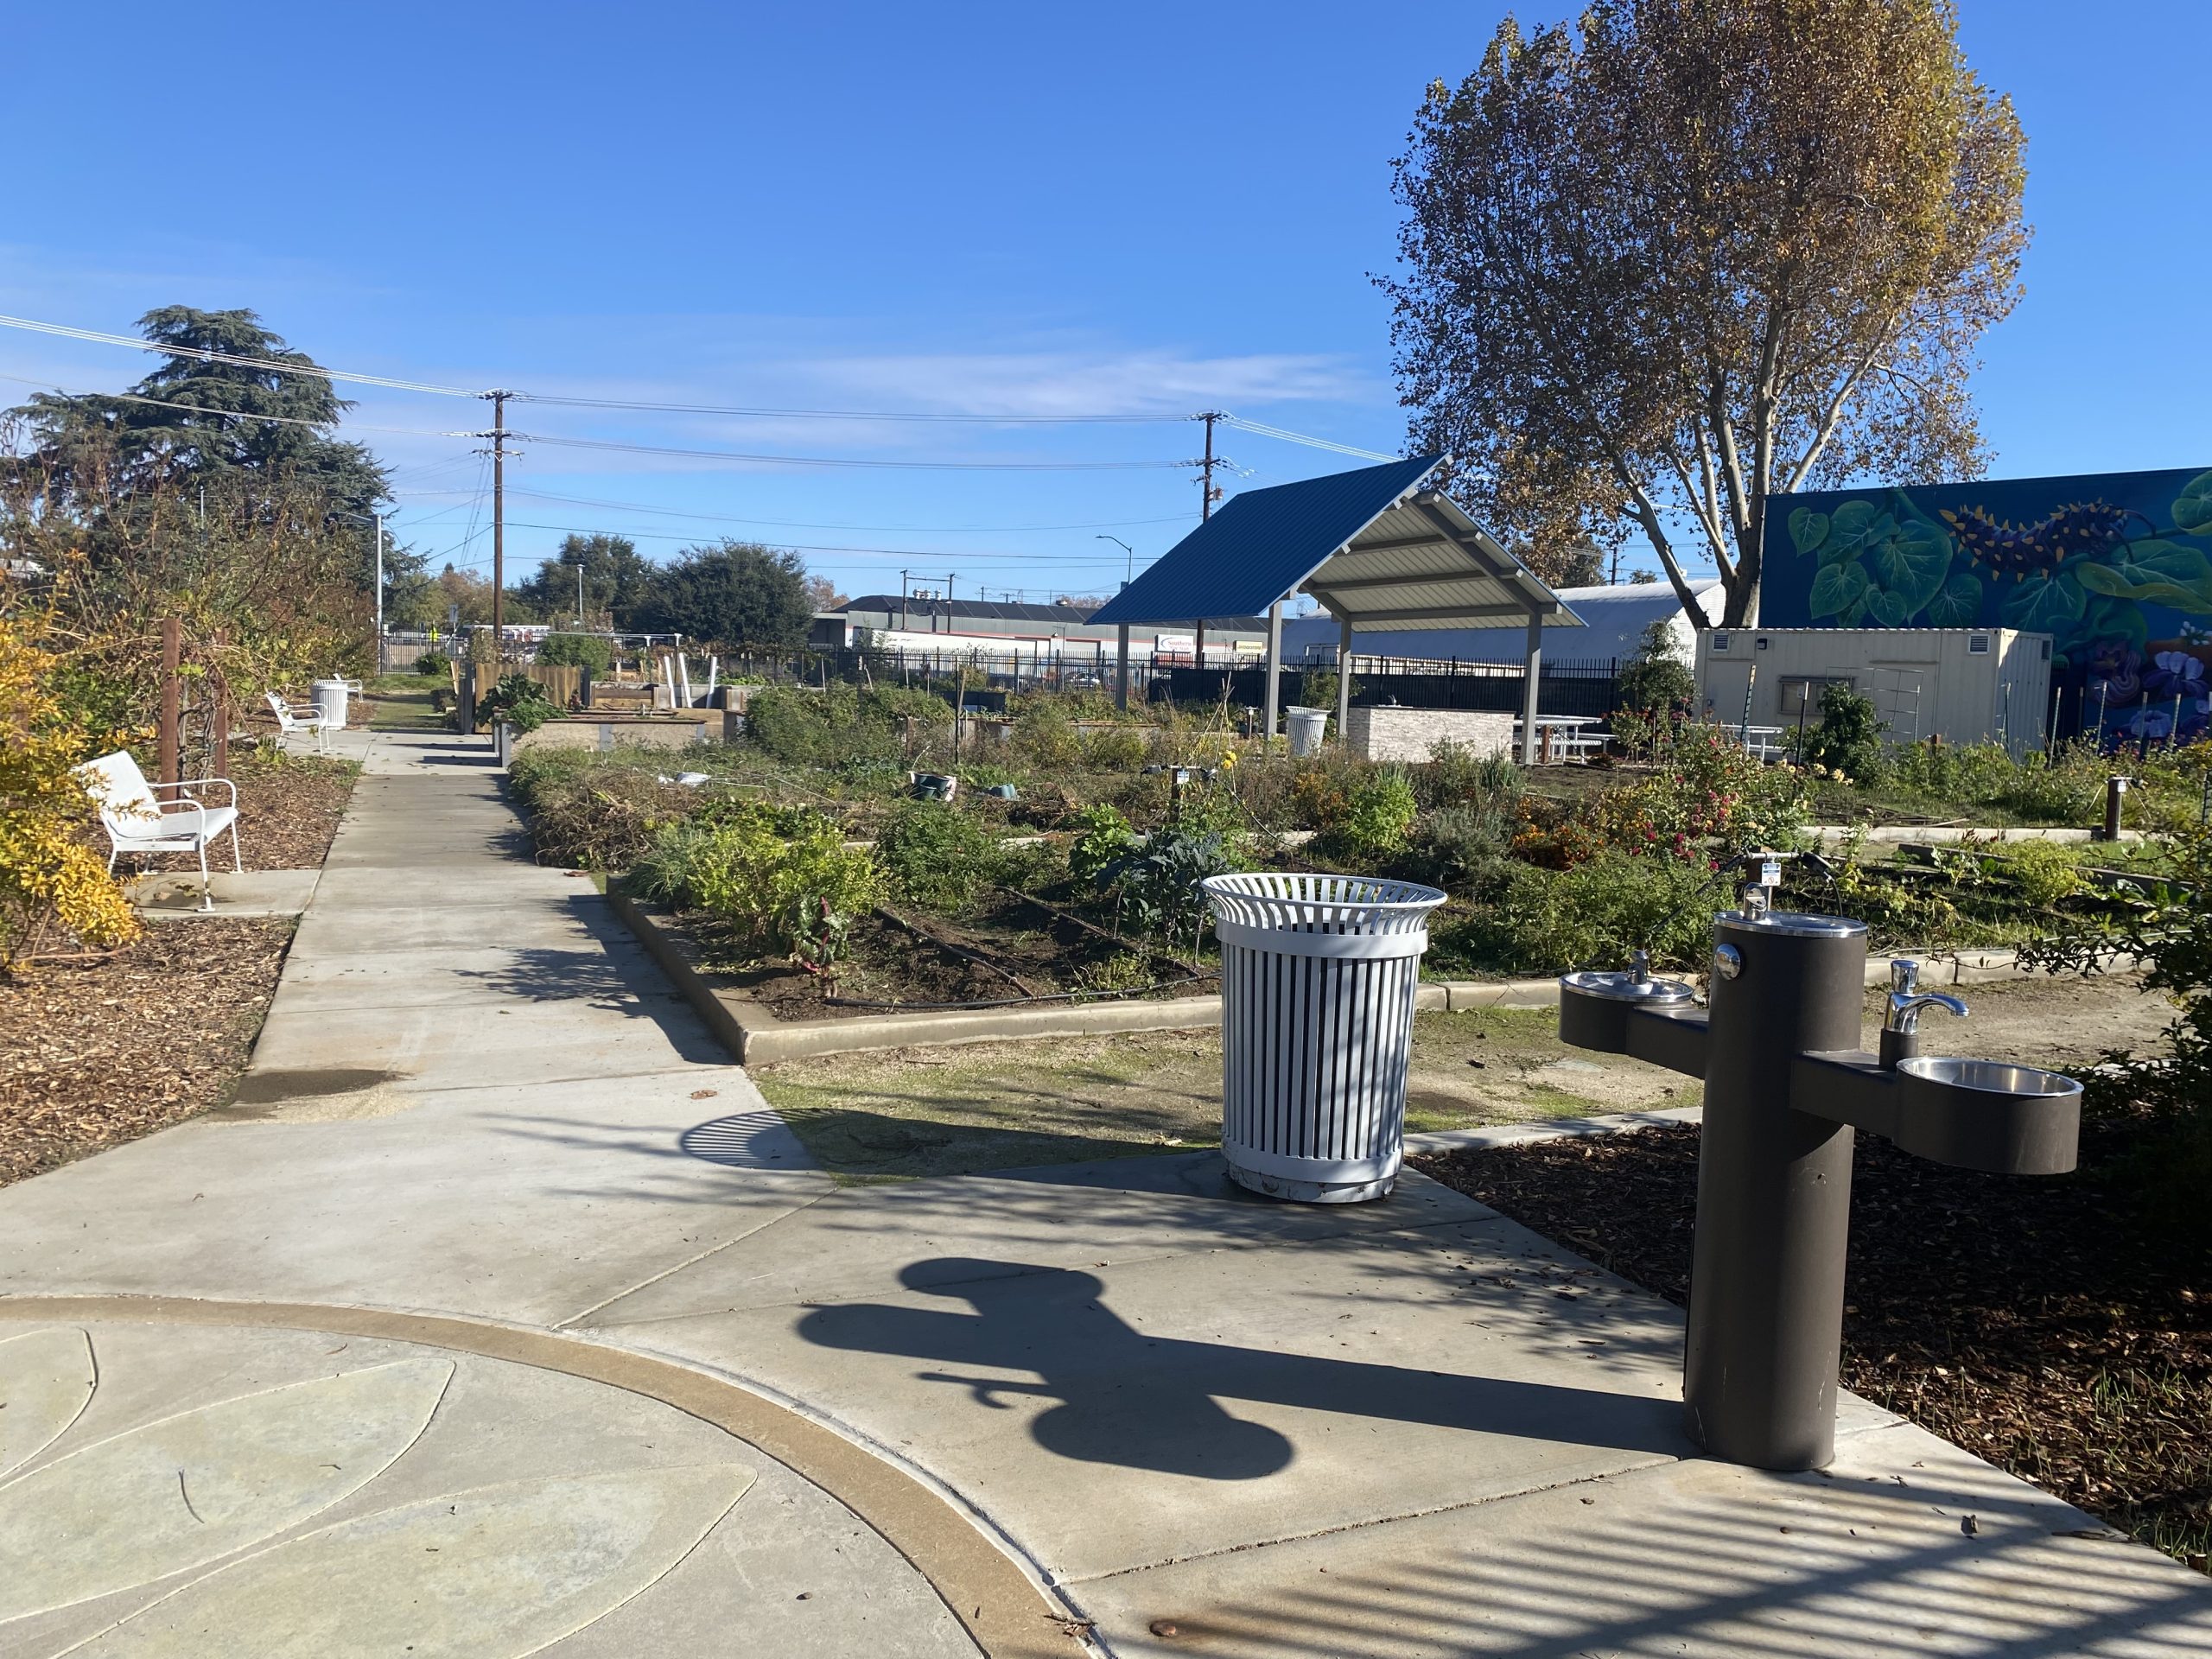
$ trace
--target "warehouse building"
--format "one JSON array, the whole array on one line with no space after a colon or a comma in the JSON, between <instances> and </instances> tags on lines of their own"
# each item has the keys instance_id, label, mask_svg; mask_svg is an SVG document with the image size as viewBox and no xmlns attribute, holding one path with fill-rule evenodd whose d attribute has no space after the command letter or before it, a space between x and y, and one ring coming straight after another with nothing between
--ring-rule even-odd
<instances>
[{"instance_id":1,"label":"warehouse building","mask_svg":"<svg viewBox=\"0 0 2212 1659\"><path fill-rule=\"evenodd\" d=\"M1115 626L1094 626L1089 608L1065 601L1053 604L950 601L933 595L874 595L852 599L836 610L817 613L810 643L820 648L865 648L899 656L972 652L984 665L1040 663L1100 667L1113 662L1118 632ZM1268 627L1264 617L1233 616L1132 634L1131 654L1137 661L1197 664L1203 641L1204 663L1225 667L1256 658L1264 652Z\"/></svg>"}]
</instances>

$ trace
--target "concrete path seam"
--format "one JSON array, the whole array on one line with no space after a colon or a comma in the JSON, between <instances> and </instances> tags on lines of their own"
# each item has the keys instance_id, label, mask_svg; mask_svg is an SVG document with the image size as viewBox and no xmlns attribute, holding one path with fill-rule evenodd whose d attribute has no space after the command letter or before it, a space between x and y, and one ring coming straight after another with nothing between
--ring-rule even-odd
<instances>
[{"instance_id":1,"label":"concrete path seam","mask_svg":"<svg viewBox=\"0 0 2212 1659\"><path fill-rule=\"evenodd\" d=\"M575 1313L556 1322L551 1328L564 1332L571 1331L594 1313L703 1262L735 1245L752 1240L788 1217L801 1213L837 1192L834 1187L775 1215L768 1216L744 1231L702 1250L690 1257L652 1274ZM623 1321L613 1320L595 1328L610 1328L626 1324L646 1324L652 1320ZM696 1317L690 1314L673 1317Z\"/></svg>"}]
</instances>

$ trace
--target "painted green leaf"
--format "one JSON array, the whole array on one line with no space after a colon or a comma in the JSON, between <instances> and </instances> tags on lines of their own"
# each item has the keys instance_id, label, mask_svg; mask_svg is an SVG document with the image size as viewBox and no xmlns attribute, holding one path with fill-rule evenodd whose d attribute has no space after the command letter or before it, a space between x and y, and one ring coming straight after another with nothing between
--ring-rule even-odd
<instances>
[{"instance_id":1,"label":"painted green leaf","mask_svg":"<svg viewBox=\"0 0 2212 1659\"><path fill-rule=\"evenodd\" d=\"M2191 480L2174 503L2172 515L2176 527L2190 535L2212 535L2212 472L2206 472Z\"/></svg>"},{"instance_id":2,"label":"painted green leaf","mask_svg":"<svg viewBox=\"0 0 2212 1659\"><path fill-rule=\"evenodd\" d=\"M2069 573L2018 583L2005 598L1999 611L2004 626L2022 630L2063 634L2068 624L2079 619L2086 608L2087 596L2080 582Z\"/></svg>"},{"instance_id":3,"label":"painted green leaf","mask_svg":"<svg viewBox=\"0 0 2212 1659\"><path fill-rule=\"evenodd\" d=\"M1827 539L1830 522L1828 516L1800 505L1789 515L1788 526L1796 548L1801 557L1817 551Z\"/></svg>"},{"instance_id":4,"label":"painted green leaf","mask_svg":"<svg viewBox=\"0 0 2212 1659\"><path fill-rule=\"evenodd\" d=\"M1903 627L1909 622L1914 610L1904 596L1879 589L1872 589L1866 596L1867 609L1878 625L1886 627Z\"/></svg>"},{"instance_id":5,"label":"painted green leaf","mask_svg":"<svg viewBox=\"0 0 2212 1659\"><path fill-rule=\"evenodd\" d=\"M1894 533L1895 521L1876 501L1857 497L1840 504L1831 517L1827 547L1834 550L1823 553L1826 560L1839 561L1856 557L1874 542Z\"/></svg>"},{"instance_id":6,"label":"painted green leaf","mask_svg":"<svg viewBox=\"0 0 2212 1659\"><path fill-rule=\"evenodd\" d=\"M1837 616L1835 626L1847 628L1854 628L1862 626L1866 620L1869 607L1866 599L1861 597Z\"/></svg>"},{"instance_id":7,"label":"painted green leaf","mask_svg":"<svg viewBox=\"0 0 2212 1659\"><path fill-rule=\"evenodd\" d=\"M1948 537L1931 530L1923 520L1916 519L1903 521L1891 519L1892 532L1872 543L1865 556L1872 578L1882 592L1902 604L1902 616L1908 619L1923 607L1941 590L1952 563L1952 545ZM1870 599L1878 612L1883 608Z\"/></svg>"},{"instance_id":8,"label":"painted green leaf","mask_svg":"<svg viewBox=\"0 0 2212 1659\"><path fill-rule=\"evenodd\" d=\"M1984 588L1981 580L1970 571L1962 570L1953 573L1924 609L1927 625L1937 627L1962 627L1974 626L1980 615Z\"/></svg>"},{"instance_id":9,"label":"painted green leaf","mask_svg":"<svg viewBox=\"0 0 2212 1659\"><path fill-rule=\"evenodd\" d=\"M1870 583L1865 569L1854 560L1847 563L1824 564L1815 578L1809 594L1809 613L1815 618L1834 615L1855 605L1866 592Z\"/></svg>"},{"instance_id":10,"label":"painted green leaf","mask_svg":"<svg viewBox=\"0 0 2212 1659\"><path fill-rule=\"evenodd\" d=\"M2163 541L2147 541L2126 548L2112 563L2084 563L2072 573L2089 592L2116 600L2166 605L2192 613L2212 613L2212 564L2200 550Z\"/></svg>"},{"instance_id":11,"label":"painted green leaf","mask_svg":"<svg viewBox=\"0 0 2212 1659\"><path fill-rule=\"evenodd\" d=\"M2075 631L2075 639L2083 645L2113 641L2122 641L2139 652L2145 647L2148 639L2147 623L2139 607L2133 602L2097 594L2088 599L2083 619Z\"/></svg>"}]
</instances>

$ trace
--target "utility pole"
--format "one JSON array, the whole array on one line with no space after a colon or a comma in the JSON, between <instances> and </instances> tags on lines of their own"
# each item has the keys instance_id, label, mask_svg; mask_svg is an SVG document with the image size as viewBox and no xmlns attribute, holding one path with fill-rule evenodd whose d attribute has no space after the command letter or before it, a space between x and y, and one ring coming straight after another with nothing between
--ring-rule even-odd
<instances>
[{"instance_id":1,"label":"utility pole","mask_svg":"<svg viewBox=\"0 0 2212 1659\"><path fill-rule=\"evenodd\" d=\"M503 604L504 597L504 467L505 431L504 419L504 405L510 393L505 391L494 391L486 394L494 404L494 426L492 431L493 468L493 557L492 611L495 663L504 663Z\"/></svg>"},{"instance_id":2,"label":"utility pole","mask_svg":"<svg viewBox=\"0 0 2212 1659\"><path fill-rule=\"evenodd\" d=\"M580 633L583 632L584 625L583 607L584 604L584 565L580 556L577 571L577 630Z\"/></svg>"},{"instance_id":3,"label":"utility pole","mask_svg":"<svg viewBox=\"0 0 2212 1659\"><path fill-rule=\"evenodd\" d=\"M1210 518L1211 508L1217 496L1213 483L1213 472L1217 461L1214 453L1214 429L1216 421L1224 417L1221 411L1209 411L1198 416L1205 423L1205 454L1201 462L1202 474L1202 523Z\"/></svg>"},{"instance_id":4,"label":"utility pole","mask_svg":"<svg viewBox=\"0 0 2212 1659\"><path fill-rule=\"evenodd\" d=\"M376 533L375 569L375 601L374 612L376 642L376 672L383 672L383 638L384 634L385 516L382 512L373 512Z\"/></svg>"}]
</instances>

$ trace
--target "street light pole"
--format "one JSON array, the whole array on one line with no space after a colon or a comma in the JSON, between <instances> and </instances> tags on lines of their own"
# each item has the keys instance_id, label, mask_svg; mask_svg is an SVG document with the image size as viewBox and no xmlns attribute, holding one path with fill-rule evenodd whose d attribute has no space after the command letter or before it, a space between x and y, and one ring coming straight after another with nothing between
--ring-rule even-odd
<instances>
[{"instance_id":1,"label":"street light pole","mask_svg":"<svg viewBox=\"0 0 2212 1659\"><path fill-rule=\"evenodd\" d=\"M1133 578L1133 567L1134 551L1130 544L1117 537L1101 533L1094 536L1094 539L1106 539L1123 547L1126 553L1124 585L1125 588Z\"/></svg>"},{"instance_id":2,"label":"street light pole","mask_svg":"<svg viewBox=\"0 0 2212 1659\"><path fill-rule=\"evenodd\" d=\"M382 644L384 636L385 515L380 511L373 514L376 531L375 575L375 594L376 672L383 672Z\"/></svg>"}]
</instances>

